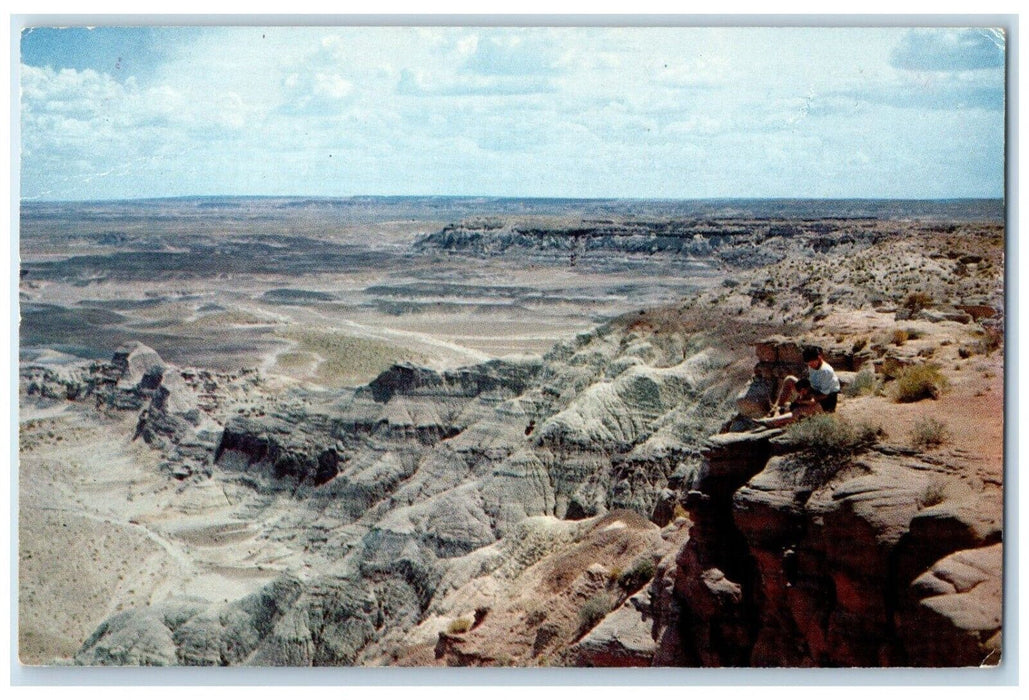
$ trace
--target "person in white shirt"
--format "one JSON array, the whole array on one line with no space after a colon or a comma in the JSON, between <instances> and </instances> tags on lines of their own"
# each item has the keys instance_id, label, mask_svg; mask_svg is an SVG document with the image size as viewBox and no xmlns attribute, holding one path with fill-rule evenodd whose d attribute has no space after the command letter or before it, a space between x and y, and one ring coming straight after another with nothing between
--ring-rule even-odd
<instances>
[{"instance_id":1,"label":"person in white shirt","mask_svg":"<svg viewBox=\"0 0 1029 700\"><path fill-rule=\"evenodd\" d=\"M808 376L804 379L788 376L784 378L778 397L772 407L769 415L776 416L789 401L790 411L797 417L823 412L835 412L841 387L838 377L829 363L825 361L821 349L813 347L805 347L802 356L808 367Z\"/></svg>"}]
</instances>

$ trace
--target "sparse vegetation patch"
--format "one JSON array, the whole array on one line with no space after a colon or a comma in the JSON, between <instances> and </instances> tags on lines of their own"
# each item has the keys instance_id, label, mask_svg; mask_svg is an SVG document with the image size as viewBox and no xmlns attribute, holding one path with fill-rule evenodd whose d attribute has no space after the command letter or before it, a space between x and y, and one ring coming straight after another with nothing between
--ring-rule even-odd
<instances>
[{"instance_id":1,"label":"sparse vegetation patch","mask_svg":"<svg viewBox=\"0 0 1029 700\"><path fill-rule=\"evenodd\" d=\"M957 489L956 484L952 481L943 477L938 477L931 479L918 499L917 502L919 510L932 507L954 497L954 493Z\"/></svg>"},{"instance_id":2,"label":"sparse vegetation patch","mask_svg":"<svg viewBox=\"0 0 1029 700\"><path fill-rule=\"evenodd\" d=\"M905 403L918 401L929 398L937 400L949 384L936 363L927 363L904 368L897 377L895 388L895 398L897 402Z\"/></svg>"},{"instance_id":3,"label":"sparse vegetation patch","mask_svg":"<svg viewBox=\"0 0 1029 700\"><path fill-rule=\"evenodd\" d=\"M930 416L915 423L911 436L912 444L919 448L934 447L944 444L950 440L950 433L946 425L940 421Z\"/></svg>"},{"instance_id":4,"label":"sparse vegetation patch","mask_svg":"<svg viewBox=\"0 0 1029 700\"><path fill-rule=\"evenodd\" d=\"M903 303L903 307L914 313L930 306L932 302L932 298L928 293L922 292L912 292L908 294Z\"/></svg>"},{"instance_id":5,"label":"sparse vegetation patch","mask_svg":"<svg viewBox=\"0 0 1029 700\"><path fill-rule=\"evenodd\" d=\"M788 443L799 449L808 451L819 456L836 456L853 454L866 450L877 442L884 433L882 427L864 423L855 426L848 421L833 414L819 414L803 419L789 426L786 434Z\"/></svg>"},{"instance_id":6,"label":"sparse vegetation patch","mask_svg":"<svg viewBox=\"0 0 1029 700\"><path fill-rule=\"evenodd\" d=\"M581 636L593 628L613 609L615 601L612 596L606 593L599 593L586 601L580 609L578 615L579 623L578 634Z\"/></svg>"},{"instance_id":7,"label":"sparse vegetation patch","mask_svg":"<svg viewBox=\"0 0 1029 700\"><path fill-rule=\"evenodd\" d=\"M865 423L855 425L833 414L819 414L794 423L788 429L784 440L798 451L787 457L788 468L796 473L799 484L812 488L817 488L826 483L836 474L853 463L853 458L876 444L886 434L881 427Z\"/></svg>"},{"instance_id":8,"label":"sparse vegetation patch","mask_svg":"<svg viewBox=\"0 0 1029 700\"><path fill-rule=\"evenodd\" d=\"M236 326L261 325L270 323L268 319L242 310L226 310L202 315L195 319L182 324L184 329L193 330L221 329Z\"/></svg>"},{"instance_id":9,"label":"sparse vegetation patch","mask_svg":"<svg viewBox=\"0 0 1029 700\"><path fill-rule=\"evenodd\" d=\"M619 586L629 593L634 593L639 590L654 577L656 569L653 560L647 556L636 561L629 570L621 573L617 578Z\"/></svg>"},{"instance_id":10,"label":"sparse vegetation patch","mask_svg":"<svg viewBox=\"0 0 1029 700\"><path fill-rule=\"evenodd\" d=\"M314 371L316 379L330 386L340 386L368 381L398 361L421 361L421 356L405 348L381 341L357 337L334 331L303 330L291 332L284 336L297 343L297 349L284 361L288 364L302 361L304 355L315 356L320 359Z\"/></svg>"},{"instance_id":11,"label":"sparse vegetation patch","mask_svg":"<svg viewBox=\"0 0 1029 700\"><path fill-rule=\"evenodd\" d=\"M859 371L852 382L843 389L844 395L851 397L874 395L880 395L882 392L882 379L875 374L874 370L866 368Z\"/></svg>"},{"instance_id":12,"label":"sparse vegetation patch","mask_svg":"<svg viewBox=\"0 0 1029 700\"><path fill-rule=\"evenodd\" d=\"M1000 330L990 327L978 333L979 338L974 347L980 353L988 356L1000 348L1003 338Z\"/></svg>"},{"instance_id":13,"label":"sparse vegetation patch","mask_svg":"<svg viewBox=\"0 0 1029 700\"><path fill-rule=\"evenodd\" d=\"M310 353L304 352L287 352L279 354L276 358L276 367L281 370L287 371L294 370L301 370L309 368L315 363L316 357Z\"/></svg>"},{"instance_id":14,"label":"sparse vegetation patch","mask_svg":"<svg viewBox=\"0 0 1029 700\"><path fill-rule=\"evenodd\" d=\"M470 630L472 622L466 618L456 618L448 624L447 633L450 634L464 634Z\"/></svg>"}]
</instances>

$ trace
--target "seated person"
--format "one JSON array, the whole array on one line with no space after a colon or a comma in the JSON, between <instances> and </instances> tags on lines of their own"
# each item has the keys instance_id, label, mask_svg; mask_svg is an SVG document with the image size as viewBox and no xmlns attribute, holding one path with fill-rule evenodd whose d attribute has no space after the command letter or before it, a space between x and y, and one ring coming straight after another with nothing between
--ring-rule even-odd
<instances>
[{"instance_id":1,"label":"seated person","mask_svg":"<svg viewBox=\"0 0 1029 700\"><path fill-rule=\"evenodd\" d=\"M792 400L795 393L800 395L794 405L800 404L803 416L818 412L835 412L840 390L840 382L832 367L825 361L820 348L806 347L803 352L803 358L808 367L808 377L804 379L788 376L784 378L779 394L768 415L774 416L779 413L783 405ZM805 408L817 404L817 410Z\"/></svg>"},{"instance_id":2,"label":"seated person","mask_svg":"<svg viewBox=\"0 0 1029 700\"><path fill-rule=\"evenodd\" d=\"M814 398L825 412L831 413L835 411L841 386L840 382L833 368L824 359L821 349L808 347L803 350L803 358L808 367L808 379L810 383Z\"/></svg>"},{"instance_id":3,"label":"seated person","mask_svg":"<svg viewBox=\"0 0 1029 700\"><path fill-rule=\"evenodd\" d=\"M787 377L784 381L784 391L787 387L787 382L793 379L792 395L786 395L791 401L789 405L789 411L795 420L825 411L822 404L817 398L809 380L805 378L797 380L792 377ZM780 397L784 396L781 391Z\"/></svg>"}]
</instances>

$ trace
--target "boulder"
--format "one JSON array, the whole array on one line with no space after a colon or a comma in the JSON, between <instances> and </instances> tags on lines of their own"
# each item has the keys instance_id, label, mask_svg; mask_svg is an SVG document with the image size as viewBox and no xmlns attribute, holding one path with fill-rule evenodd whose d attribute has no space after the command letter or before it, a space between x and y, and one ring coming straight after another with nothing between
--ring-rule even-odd
<instances>
[{"instance_id":1,"label":"boulder","mask_svg":"<svg viewBox=\"0 0 1029 700\"><path fill-rule=\"evenodd\" d=\"M651 625L644 611L648 608L646 593L637 593L605 618L570 650L577 656L578 665L601 667L650 667L658 645L651 635Z\"/></svg>"},{"instance_id":2,"label":"boulder","mask_svg":"<svg viewBox=\"0 0 1029 700\"><path fill-rule=\"evenodd\" d=\"M696 487L705 493L718 495L729 494L763 469L771 453L770 439L784 433L783 429L756 429L751 431L722 433L711 436L707 439L703 453L705 460L702 466Z\"/></svg>"},{"instance_id":3,"label":"boulder","mask_svg":"<svg viewBox=\"0 0 1029 700\"><path fill-rule=\"evenodd\" d=\"M913 352L904 353L893 351L888 351L886 355L873 363L876 373L888 378L896 378L904 369L917 363L918 359Z\"/></svg>"},{"instance_id":4,"label":"boulder","mask_svg":"<svg viewBox=\"0 0 1029 700\"><path fill-rule=\"evenodd\" d=\"M898 632L903 639L911 665L927 667L950 666L995 666L1001 662L1001 634L1003 591L1003 547L999 543L986 547L956 552L942 559L911 583L909 594L914 602L901 610L899 617Z\"/></svg>"},{"instance_id":5,"label":"boulder","mask_svg":"<svg viewBox=\"0 0 1029 700\"><path fill-rule=\"evenodd\" d=\"M760 362L772 363L777 361L778 357L777 348L779 344L778 339L766 339L755 344L755 354Z\"/></svg>"},{"instance_id":6,"label":"boulder","mask_svg":"<svg viewBox=\"0 0 1029 700\"><path fill-rule=\"evenodd\" d=\"M757 418L765 415L773 402L777 384L773 380L766 378L754 377L736 397L737 410L744 416L751 418Z\"/></svg>"},{"instance_id":7,"label":"boulder","mask_svg":"<svg viewBox=\"0 0 1029 700\"><path fill-rule=\"evenodd\" d=\"M958 309L936 308L931 309L923 309L919 313L913 317L935 323L948 321L964 324L972 323L973 318L970 314Z\"/></svg>"},{"instance_id":8,"label":"boulder","mask_svg":"<svg viewBox=\"0 0 1029 700\"><path fill-rule=\"evenodd\" d=\"M156 384L152 387L145 388L156 388L167 365L155 350L137 341L131 341L119 347L115 352L110 363L120 372L118 387L125 389L141 386L145 379Z\"/></svg>"},{"instance_id":9,"label":"boulder","mask_svg":"<svg viewBox=\"0 0 1029 700\"><path fill-rule=\"evenodd\" d=\"M935 561L957 550L980 548L1000 542L1002 535L1002 503L990 501L990 497L968 494L960 497L947 499L942 502L922 509L911 519L908 532L898 544L897 553L898 575L902 583L909 582L924 571Z\"/></svg>"},{"instance_id":10,"label":"boulder","mask_svg":"<svg viewBox=\"0 0 1029 700\"><path fill-rule=\"evenodd\" d=\"M975 321L983 319L992 319L998 315L998 310L992 306L984 304L960 304L956 306L958 310L967 314Z\"/></svg>"}]
</instances>

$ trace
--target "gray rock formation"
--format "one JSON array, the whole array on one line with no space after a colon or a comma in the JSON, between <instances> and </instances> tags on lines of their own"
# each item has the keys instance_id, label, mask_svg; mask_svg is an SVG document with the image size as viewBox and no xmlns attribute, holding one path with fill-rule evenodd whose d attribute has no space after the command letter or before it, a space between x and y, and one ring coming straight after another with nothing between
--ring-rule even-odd
<instances>
[{"instance_id":1,"label":"gray rock formation","mask_svg":"<svg viewBox=\"0 0 1029 700\"><path fill-rule=\"evenodd\" d=\"M654 664L785 666L979 665L999 662L1001 528L999 494L962 489L940 490L933 485L942 477L938 466L911 457L899 462L894 451L874 449L845 454L818 454L778 436L781 431L757 430L711 436L685 504L692 522L690 536L673 559L663 560L652 587L654 631L658 644Z\"/></svg>"},{"instance_id":2,"label":"gray rock formation","mask_svg":"<svg viewBox=\"0 0 1029 700\"><path fill-rule=\"evenodd\" d=\"M950 665L972 666L993 665L999 661L1001 652L1001 622L1003 546L999 544L957 552L942 559L912 582L909 591L914 607L902 608L897 630L919 665L932 667Z\"/></svg>"},{"instance_id":3,"label":"gray rock formation","mask_svg":"<svg viewBox=\"0 0 1029 700\"><path fill-rule=\"evenodd\" d=\"M489 640L511 620L512 611L477 614L474 633L444 632L438 622L519 580L562 591L562 614L517 613L532 660L563 653L568 662L586 665L849 666L995 663L999 649L1001 524L992 497L970 491L926 501L939 465L873 448L851 455L812 455L782 437L782 430L742 429L714 434L716 427L747 424L731 417L737 387L726 356L693 331L651 333L622 320L560 345L539 361L497 361L444 373L410 365L396 365L364 388L333 392L301 390L266 396L257 374L217 375L169 367L144 347L127 348L112 362L81 366L31 366L22 374L26 390L43 400L90 399L105 410L138 410L138 435L177 464L196 464L175 477L210 475L253 490L270 504L281 498L299 505L276 537L291 538L317 574L286 575L254 594L228 602L190 601L120 612L102 624L75 659L82 664L296 665L376 663L432 638L433 663L502 664L508 653ZM660 560L652 581L633 596L619 588L620 575L595 558L628 551ZM792 369L799 345L774 338L757 346L758 372ZM578 630L574 608L602 595L615 608L590 630ZM636 538L618 545L611 528L626 528L625 519L596 517L634 511ZM552 527L557 518L583 521L581 532Z\"/></svg>"},{"instance_id":4,"label":"gray rock formation","mask_svg":"<svg viewBox=\"0 0 1029 700\"><path fill-rule=\"evenodd\" d=\"M774 263L797 251L821 252L837 246L868 246L879 233L855 228L844 221L820 221L800 220L785 222L731 218L708 218L667 221L628 220L620 221L583 221L569 225L537 226L527 223L475 220L450 225L417 241L416 250L458 252L482 257L515 254L546 260L561 258L609 266L617 257L611 253L683 260L714 259L741 269Z\"/></svg>"},{"instance_id":5,"label":"gray rock formation","mask_svg":"<svg viewBox=\"0 0 1029 700\"><path fill-rule=\"evenodd\" d=\"M24 365L21 369L22 390L26 397L43 401L62 400L89 401L102 411L138 411L138 420L134 439L141 439L167 455L163 465L177 478L183 479L195 474L209 475L223 427L226 405L244 403L249 396L260 393L261 378L255 370L242 370L236 373L217 373L204 370L182 370L166 364L155 351L142 343L130 342L118 348L109 362L57 362L47 359Z\"/></svg>"},{"instance_id":6,"label":"gray rock formation","mask_svg":"<svg viewBox=\"0 0 1029 700\"><path fill-rule=\"evenodd\" d=\"M652 624L648 618L649 602L647 594L637 594L604 618L602 622L570 649L578 656L578 665L608 667L651 667L657 646L651 632Z\"/></svg>"},{"instance_id":7,"label":"gray rock formation","mask_svg":"<svg viewBox=\"0 0 1029 700\"><path fill-rule=\"evenodd\" d=\"M624 322L615 322L557 347L540 361L495 361L443 373L407 364L394 366L364 388L334 392L293 391L274 397L260 392L260 378L224 377L172 368L142 347L130 348L104 369L114 382L107 390L137 398L140 414L138 435L180 462L194 450L220 478L235 480L271 497L301 498L317 516L318 528L300 533L309 556L333 561L334 577L280 584L255 597L205 609L166 634L153 625L149 609L117 616L78 656L90 664L118 658L110 651L122 628L145 626L163 640L172 635L174 660L163 645L158 657L169 663L206 664L271 663L352 663L386 633L394 634L419 624L444 580L448 589L460 584L453 569L463 558L519 535L521 523L535 516L583 518L626 507L648 518L659 508L671 509L667 488L672 474L696 454L695 442L725 420L734 387L724 370L730 359L687 329L658 336L646 330L627 331ZM217 418L225 425L214 444L200 427ZM228 391L243 385L241 396Z\"/></svg>"}]
</instances>

